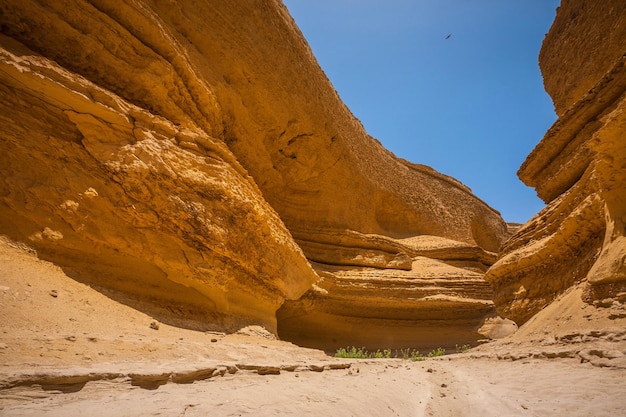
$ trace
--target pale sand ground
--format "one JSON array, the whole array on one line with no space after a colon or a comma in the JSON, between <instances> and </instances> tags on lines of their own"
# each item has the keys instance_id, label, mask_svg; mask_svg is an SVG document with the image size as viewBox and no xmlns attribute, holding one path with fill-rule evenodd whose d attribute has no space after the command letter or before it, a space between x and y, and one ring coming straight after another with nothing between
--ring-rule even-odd
<instances>
[{"instance_id":1,"label":"pale sand ground","mask_svg":"<svg viewBox=\"0 0 626 417\"><path fill-rule=\"evenodd\" d=\"M576 289L563 296L562 306L545 309L550 318L539 317L511 338L482 346L465 353L419 362L396 360L343 360L327 357L323 352L306 349L269 338L261 329L249 328L236 335L196 332L160 324L158 331L150 328L151 317L115 302L96 291L65 276L61 270L0 239L0 416L299 416L626 416L626 330L623 305L600 309L582 305Z\"/></svg>"},{"instance_id":2,"label":"pale sand ground","mask_svg":"<svg viewBox=\"0 0 626 417\"><path fill-rule=\"evenodd\" d=\"M510 362L460 359L448 361L432 360L416 363L389 360L364 363L354 363L350 369L319 372L283 372L279 375L258 375L250 373L240 373L187 384L168 383L152 390L132 386L125 380L89 382L76 393L63 393L32 388L15 388L2 393L0 414L8 416L242 416L440 416L624 416L626 411L625 374L623 370L611 370L569 360L534 360Z\"/></svg>"}]
</instances>

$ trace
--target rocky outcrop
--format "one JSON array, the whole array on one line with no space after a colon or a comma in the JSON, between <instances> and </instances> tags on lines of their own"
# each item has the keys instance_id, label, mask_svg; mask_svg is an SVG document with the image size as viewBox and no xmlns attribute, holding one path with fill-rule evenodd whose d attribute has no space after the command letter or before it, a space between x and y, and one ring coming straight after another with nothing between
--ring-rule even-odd
<instances>
[{"instance_id":1,"label":"rocky outcrop","mask_svg":"<svg viewBox=\"0 0 626 417\"><path fill-rule=\"evenodd\" d=\"M242 322L256 322L275 329L274 312L286 298L298 298L317 278L275 211L264 201L257 187L224 144L197 127L183 127L143 109L40 56L4 36L0 53L0 117L2 128L0 224L3 232L35 246L40 256L65 267L72 277L116 292L125 301L140 305L165 320L205 327L231 328Z\"/></svg>"},{"instance_id":2,"label":"rocky outcrop","mask_svg":"<svg viewBox=\"0 0 626 417\"><path fill-rule=\"evenodd\" d=\"M369 285L388 304L397 298L386 293L390 280L407 281L400 271L415 271L416 257L425 256L470 269L467 291L454 290L459 303L436 304L466 311L465 297L477 308L475 317L485 315L489 298L479 278L508 234L500 215L474 196L466 186L427 167L399 160L368 135L335 93L283 4L277 0L160 2L149 0L68 0L60 2L9 0L0 3L0 87L1 101L0 232L35 247L40 256L66 268L72 276L110 292L112 296L158 315L160 319L187 325L223 328L259 323L276 330L275 311L287 300L298 300L319 278L305 258L315 262L321 272L333 266L349 268L374 268L385 277L381 286ZM444 238L434 248L406 242L422 235ZM425 284L416 281L416 291Z\"/></svg>"},{"instance_id":3,"label":"rocky outcrop","mask_svg":"<svg viewBox=\"0 0 626 417\"><path fill-rule=\"evenodd\" d=\"M516 325L495 315L490 284L483 279L484 273L496 259L496 254L473 245L444 238L424 235L401 239L346 231L335 236L320 232L314 235L315 242L298 240L310 260L323 259L324 263L317 261L312 264L321 279L299 300L287 300L277 312L279 337L302 345L334 352L337 348L356 345L374 350L383 348L398 349L414 346L426 349L441 347L454 349L456 345L475 344L483 340L503 337L515 331Z\"/></svg>"},{"instance_id":4,"label":"rocky outcrop","mask_svg":"<svg viewBox=\"0 0 626 417\"><path fill-rule=\"evenodd\" d=\"M300 345L333 351L337 348L356 345L375 350L379 348L402 349L408 346L415 346L428 350L440 347L452 348L456 345L474 344L481 340L497 338L496 330L485 325L494 317L491 287L483 278L483 274L453 267L440 261L423 257L413 258L412 271L365 268L345 268L315 265L321 277L314 288L297 301L287 301L278 312L279 335Z\"/></svg>"},{"instance_id":5,"label":"rocky outcrop","mask_svg":"<svg viewBox=\"0 0 626 417\"><path fill-rule=\"evenodd\" d=\"M615 67L616 61L624 54L624 39L626 39L626 24L624 20L624 4L618 0L612 0L592 3L580 1L562 0L554 22L544 41L539 58L546 91L552 97L557 115L562 117L577 102L586 97L602 78Z\"/></svg>"},{"instance_id":6,"label":"rocky outcrop","mask_svg":"<svg viewBox=\"0 0 626 417\"><path fill-rule=\"evenodd\" d=\"M500 259L488 272L486 278L493 284L498 312L522 324L573 284L582 282L586 284L586 301L591 302L616 296L626 290L626 142L626 45L626 3L617 0L591 5L579 0L564 0L557 13L557 17L543 44L540 60L547 91L552 95L559 118L522 165L518 174L526 184L535 188L538 194L548 205L516 233L505 245Z\"/></svg>"}]
</instances>

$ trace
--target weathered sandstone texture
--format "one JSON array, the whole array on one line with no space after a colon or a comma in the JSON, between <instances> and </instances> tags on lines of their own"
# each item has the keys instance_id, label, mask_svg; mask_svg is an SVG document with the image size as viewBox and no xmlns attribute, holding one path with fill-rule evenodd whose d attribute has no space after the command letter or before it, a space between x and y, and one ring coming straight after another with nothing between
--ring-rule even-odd
<instances>
[{"instance_id":1,"label":"weathered sandstone texture","mask_svg":"<svg viewBox=\"0 0 626 417\"><path fill-rule=\"evenodd\" d=\"M275 329L273 314L286 298L298 298L317 277L275 212L263 199L257 187L224 144L190 123L183 127L132 104L110 92L3 37L0 55L2 146L0 165L2 170L0 216L1 231L31 244L43 258L49 259L66 268L71 276L118 292L148 306L152 313L229 327L241 320L260 323Z\"/></svg>"},{"instance_id":2,"label":"weathered sandstone texture","mask_svg":"<svg viewBox=\"0 0 626 417\"><path fill-rule=\"evenodd\" d=\"M535 188L538 195L549 205L523 226L505 245L500 258L485 277L493 284L498 311L521 325L569 287L581 282L586 284L585 298L589 302L610 304L612 298L621 298L626 288L626 2L615 0L591 3L580 0L563 0L552 28L545 38L540 57L540 63L547 90L553 98L559 118L524 162L518 173L526 184Z\"/></svg>"},{"instance_id":3,"label":"weathered sandstone texture","mask_svg":"<svg viewBox=\"0 0 626 417\"><path fill-rule=\"evenodd\" d=\"M421 236L397 241L396 245L403 244L402 251L410 261L409 268L390 269L313 264L321 278L316 285L299 300L286 302L278 312L279 334L299 344L318 348L333 349L355 344L369 348L385 347L395 349L416 346L424 348L449 347L488 338L498 338L500 332L512 324L494 316L491 286L483 279L484 269L495 261L495 255L479 251L473 246L430 236Z\"/></svg>"},{"instance_id":4,"label":"weathered sandstone texture","mask_svg":"<svg viewBox=\"0 0 626 417\"><path fill-rule=\"evenodd\" d=\"M116 0L5 0L0 3L0 233L33 246L40 256L63 267L71 276L102 289L115 298L181 325L228 329L259 323L276 332L276 312L283 304L286 336L305 325L320 338L342 330L348 320L357 335L363 325L376 321L384 326L428 319L430 327L442 322L458 333L449 342L485 337L475 330L492 314L491 294L482 277L508 233L500 215L473 195L465 185L432 169L398 159L367 134L338 97L282 3L277 0L200 1ZM333 316L322 323L316 318L323 314Z\"/></svg>"}]
</instances>

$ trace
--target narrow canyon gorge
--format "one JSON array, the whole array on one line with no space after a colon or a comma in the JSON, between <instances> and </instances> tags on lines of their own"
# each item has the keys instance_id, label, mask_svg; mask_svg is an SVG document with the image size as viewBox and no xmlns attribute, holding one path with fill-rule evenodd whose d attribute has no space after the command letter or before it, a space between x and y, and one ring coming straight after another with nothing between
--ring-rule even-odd
<instances>
[{"instance_id":1,"label":"narrow canyon gorge","mask_svg":"<svg viewBox=\"0 0 626 417\"><path fill-rule=\"evenodd\" d=\"M278 1L214 3L141 1L91 1L44 2L5 0L0 8L2 28L2 140L0 233L33 247L41 258L61 266L70 276L164 321L190 328L230 331L256 323L288 340L315 347L336 348L351 342L373 347L473 343L513 328L511 320L521 325L567 289L580 283L590 304L625 292L624 183L624 10L617 1L594 8L566 0L542 48L540 65L559 118L520 169L519 175L548 205L510 238L504 220L460 182L430 168L399 159L368 134L340 100L285 7ZM593 44L604 31L611 35Z\"/></svg>"}]
</instances>

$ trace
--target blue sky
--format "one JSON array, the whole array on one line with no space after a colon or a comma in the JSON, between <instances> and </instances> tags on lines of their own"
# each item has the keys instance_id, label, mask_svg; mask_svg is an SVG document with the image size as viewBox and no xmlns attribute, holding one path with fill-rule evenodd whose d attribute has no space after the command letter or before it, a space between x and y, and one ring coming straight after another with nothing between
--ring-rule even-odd
<instances>
[{"instance_id":1,"label":"blue sky","mask_svg":"<svg viewBox=\"0 0 626 417\"><path fill-rule=\"evenodd\" d=\"M456 178L471 188L475 194L500 212L506 221L523 223L543 208L543 202L517 178L516 171L556 118L551 100L544 90L538 63L538 56L542 41L554 18L560 0L283 0L306 38L321 66L343 100L372 136L397 155L412 162L425 164Z\"/></svg>"}]
</instances>

